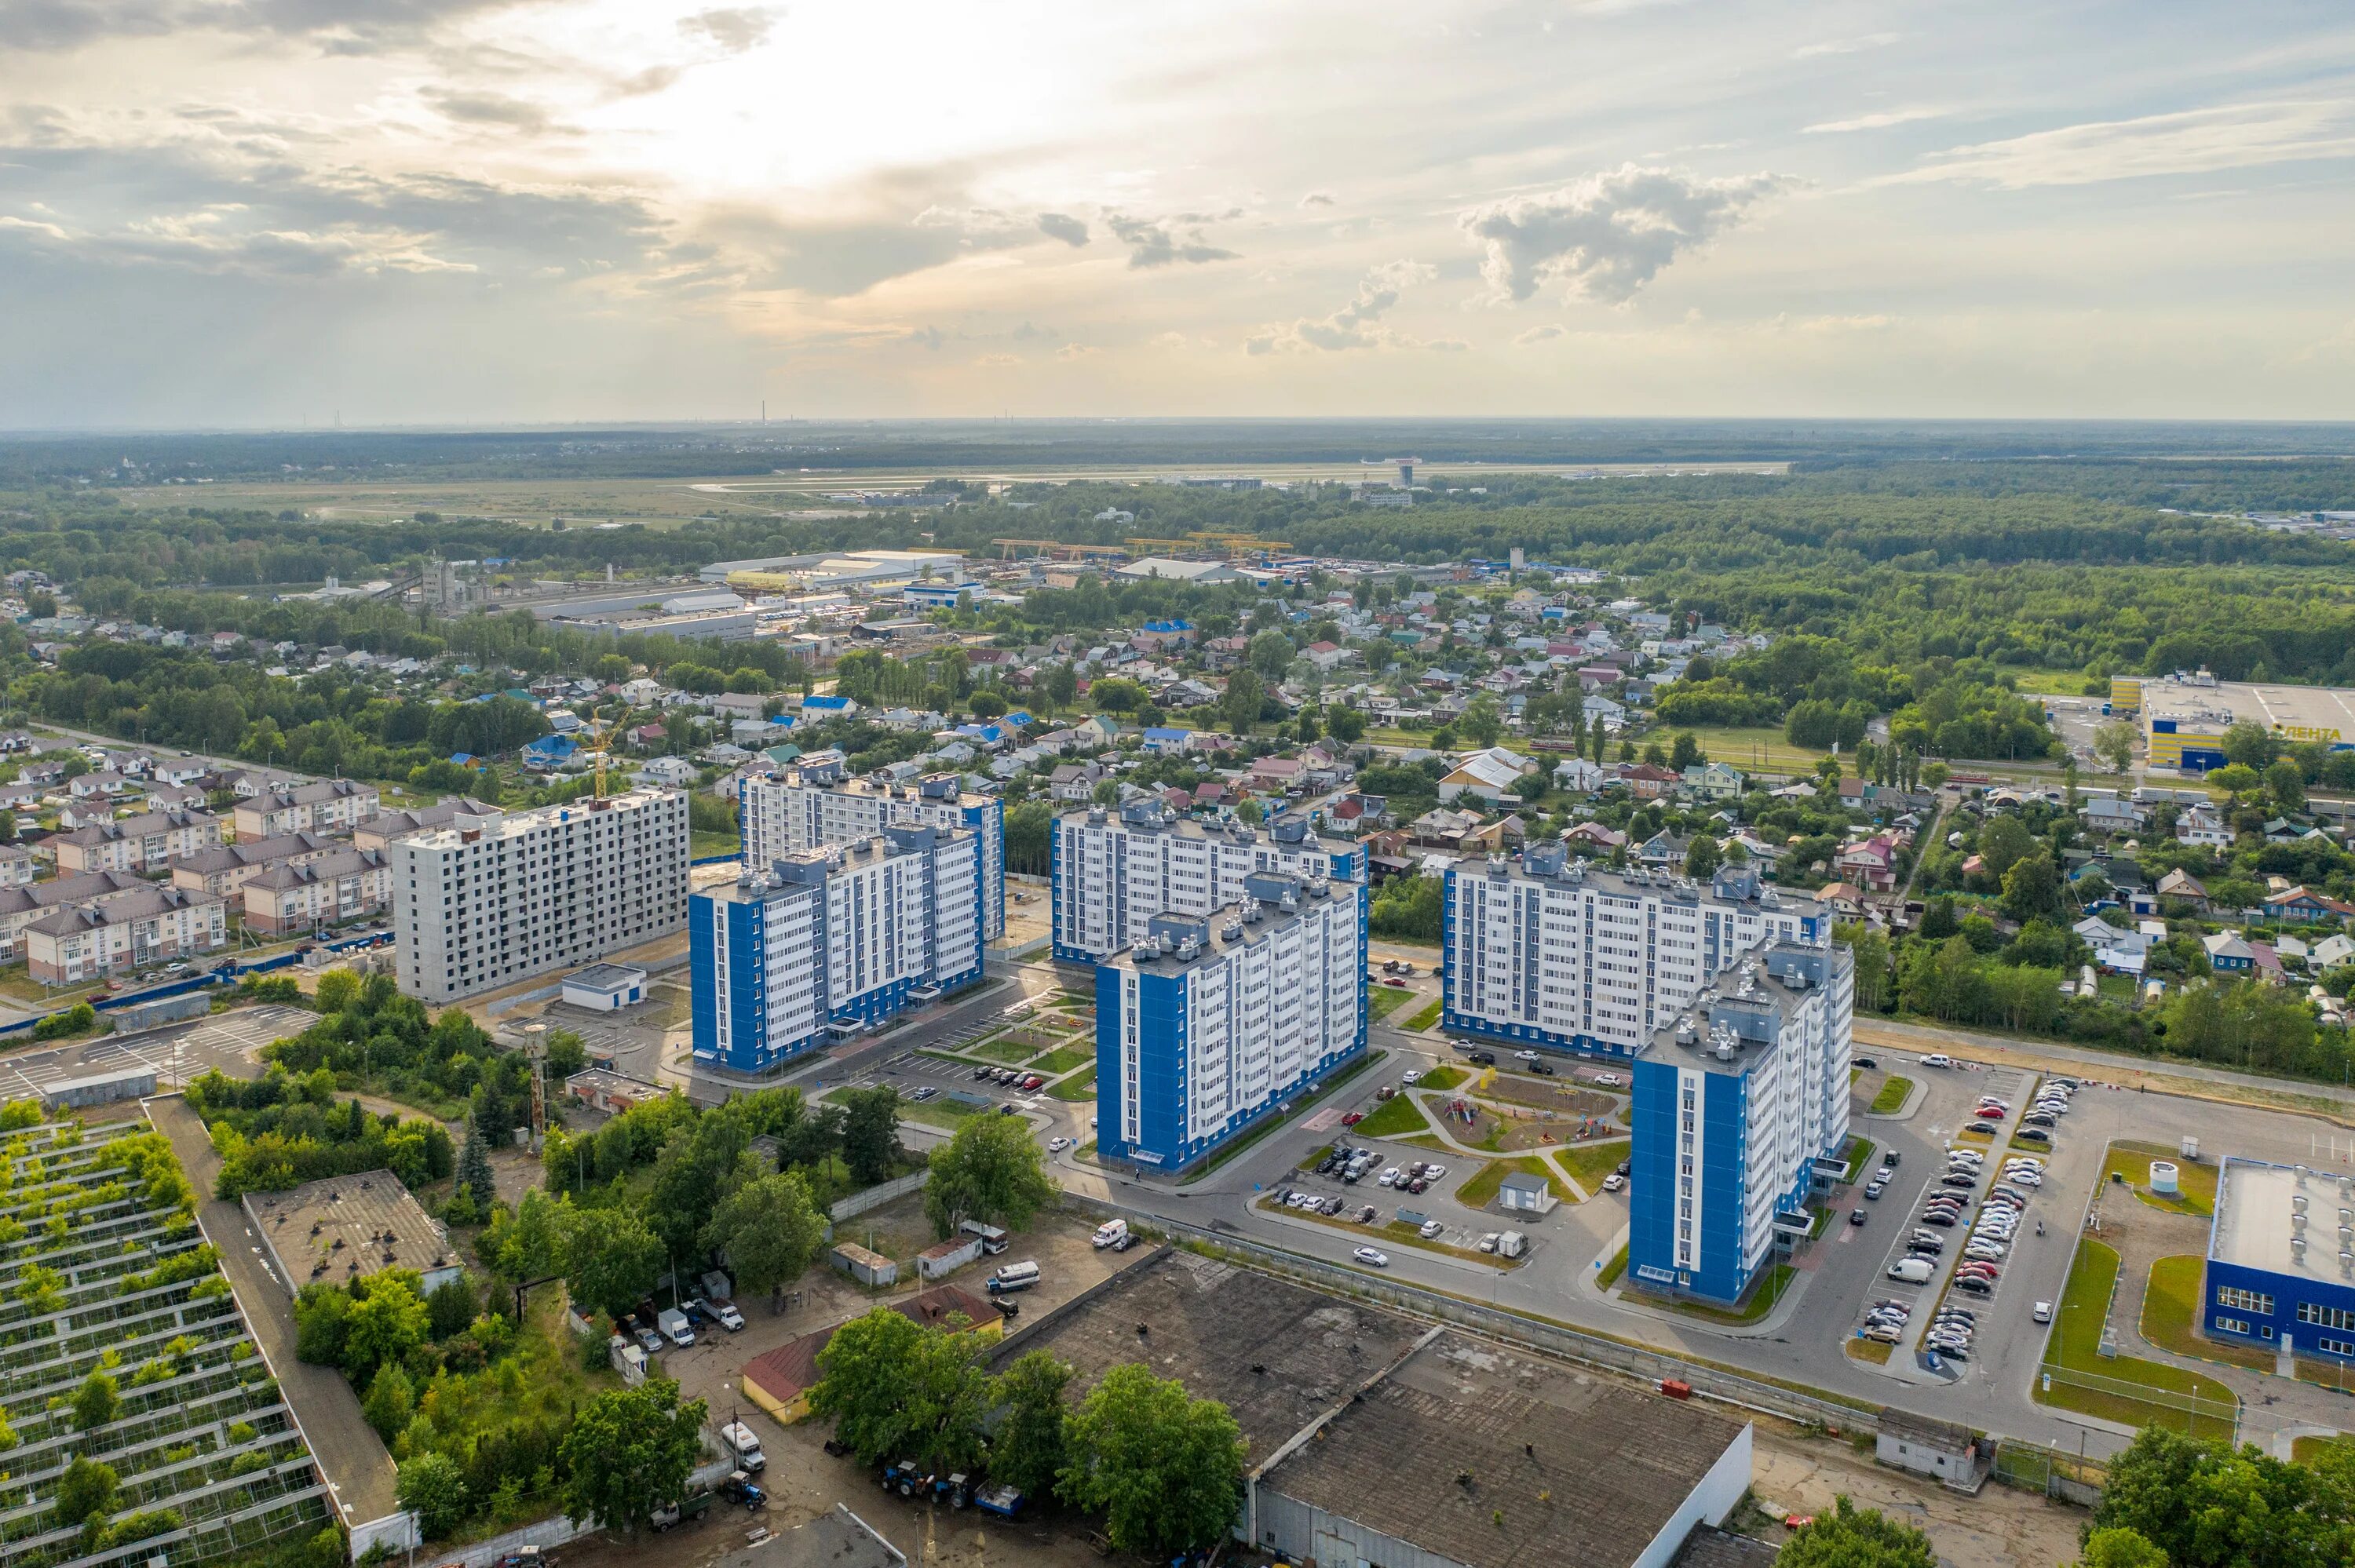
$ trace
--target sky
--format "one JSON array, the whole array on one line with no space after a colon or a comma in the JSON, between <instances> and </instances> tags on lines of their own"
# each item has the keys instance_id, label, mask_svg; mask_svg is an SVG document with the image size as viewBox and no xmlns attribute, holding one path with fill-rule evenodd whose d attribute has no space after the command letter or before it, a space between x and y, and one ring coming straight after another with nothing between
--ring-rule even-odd
<instances>
[{"instance_id":1,"label":"sky","mask_svg":"<svg viewBox=\"0 0 2355 1568\"><path fill-rule=\"evenodd\" d=\"M625 0L0 0L0 429L372 426L830 417L1223 415L2355 418L2355 11L2342 3L2014 0L1187 1L1163 5L1013 0L803 0L718 6Z\"/></svg>"}]
</instances>

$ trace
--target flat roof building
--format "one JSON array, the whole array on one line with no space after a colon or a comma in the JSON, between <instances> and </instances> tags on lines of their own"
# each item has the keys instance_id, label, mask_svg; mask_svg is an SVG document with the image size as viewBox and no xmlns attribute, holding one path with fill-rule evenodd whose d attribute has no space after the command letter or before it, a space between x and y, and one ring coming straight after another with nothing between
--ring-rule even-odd
<instances>
[{"instance_id":1,"label":"flat roof building","mask_svg":"<svg viewBox=\"0 0 2355 1568\"><path fill-rule=\"evenodd\" d=\"M464 1265L438 1222L432 1219L392 1171L380 1170L320 1180L284 1192L249 1192L241 1203L289 1294L314 1281L337 1286L389 1267L412 1268L421 1276L423 1295L461 1276Z\"/></svg>"},{"instance_id":2,"label":"flat roof building","mask_svg":"<svg viewBox=\"0 0 2355 1568\"><path fill-rule=\"evenodd\" d=\"M1257 870L1349 882L1364 881L1367 852L1362 845L1316 836L1303 815L1289 813L1263 827L1183 820L1156 800L1132 801L1115 812L1097 806L1057 818L1051 845L1052 953L1059 961L1094 962L1145 938L1152 917L1169 912L1204 916L1243 897L1243 876Z\"/></svg>"},{"instance_id":3,"label":"flat roof building","mask_svg":"<svg viewBox=\"0 0 2355 1568\"><path fill-rule=\"evenodd\" d=\"M2235 723L2254 724L2283 741L2319 743L2336 750L2355 747L2355 690L2317 686L2220 681L2204 670L2156 678L2115 677L2109 705L2114 711L2139 713L2149 766L2201 773L2224 765L2223 733Z\"/></svg>"},{"instance_id":4,"label":"flat roof building","mask_svg":"<svg viewBox=\"0 0 2355 1568\"><path fill-rule=\"evenodd\" d=\"M2202 1331L2227 1342L2252 1345L2275 1353L2324 1357L2344 1364L2355 1362L2355 1178L2324 1171L2227 1157L2220 1168L2199 1319Z\"/></svg>"},{"instance_id":5,"label":"flat roof building","mask_svg":"<svg viewBox=\"0 0 2355 1568\"><path fill-rule=\"evenodd\" d=\"M840 752L812 753L797 766L745 777L740 783L740 835L746 866L765 866L790 853L870 838L890 825L901 823L969 829L980 836L983 855L984 939L1004 935L1004 816L1002 800L963 789L957 774L938 771L904 783L882 778L848 778Z\"/></svg>"}]
</instances>

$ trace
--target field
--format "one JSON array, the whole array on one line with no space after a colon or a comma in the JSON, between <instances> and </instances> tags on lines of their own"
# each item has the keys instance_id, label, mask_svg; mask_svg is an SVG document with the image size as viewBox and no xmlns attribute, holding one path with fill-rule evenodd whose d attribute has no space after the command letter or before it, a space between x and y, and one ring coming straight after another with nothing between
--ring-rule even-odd
<instances>
[{"instance_id":1,"label":"field","mask_svg":"<svg viewBox=\"0 0 2355 1568\"><path fill-rule=\"evenodd\" d=\"M1045 1074L1061 1074L1093 1060L1093 1051L1066 1046L1050 1051L1031 1064L1032 1070Z\"/></svg>"},{"instance_id":2,"label":"field","mask_svg":"<svg viewBox=\"0 0 2355 1568\"><path fill-rule=\"evenodd\" d=\"M1809 774L1829 752L1791 745L1778 729L1700 726L1689 729L1710 759L1722 762L1746 772L1756 771Z\"/></svg>"},{"instance_id":3,"label":"field","mask_svg":"<svg viewBox=\"0 0 2355 1568\"><path fill-rule=\"evenodd\" d=\"M1381 1022L1409 1001L1415 1000L1416 993L1412 991L1382 985L1371 985L1368 991L1368 1009L1369 1021Z\"/></svg>"},{"instance_id":4,"label":"field","mask_svg":"<svg viewBox=\"0 0 2355 1568\"><path fill-rule=\"evenodd\" d=\"M1083 1071L1076 1073L1049 1086L1047 1092L1050 1097L1070 1102L1076 1102L1095 1098L1096 1067L1091 1064Z\"/></svg>"},{"instance_id":5,"label":"field","mask_svg":"<svg viewBox=\"0 0 2355 1568\"><path fill-rule=\"evenodd\" d=\"M1362 1137L1392 1137L1428 1131L1431 1125L1410 1096L1401 1095L1383 1103L1359 1123L1356 1129Z\"/></svg>"},{"instance_id":6,"label":"field","mask_svg":"<svg viewBox=\"0 0 2355 1568\"><path fill-rule=\"evenodd\" d=\"M2203 1338L2196 1331L2195 1319L2199 1308L2204 1258L2189 1255L2159 1258L2151 1266L2139 1329L2145 1340L2174 1353L2225 1361L2262 1372L2273 1371L2276 1357L2254 1348Z\"/></svg>"},{"instance_id":7,"label":"field","mask_svg":"<svg viewBox=\"0 0 2355 1568\"><path fill-rule=\"evenodd\" d=\"M2098 1351L2119 1267L2118 1253L2100 1242L2083 1240L2071 1267L2045 1355L2044 1370L2052 1379L2049 1390L2041 1377L2032 1393L2038 1402L2136 1426L2155 1423L2230 1441L2238 1403L2229 1387L2200 1374L2131 1356L2102 1357Z\"/></svg>"},{"instance_id":8,"label":"field","mask_svg":"<svg viewBox=\"0 0 2355 1568\"><path fill-rule=\"evenodd\" d=\"M2123 1142L2110 1145L2101 1176L2105 1183L2119 1173L2143 1202L2164 1211L2206 1217L2213 1214L2217 1176L2213 1163L2182 1160L2175 1151L2159 1145ZM2163 1199L2148 1191L2148 1166L2154 1159L2173 1162L2178 1166L2179 1199Z\"/></svg>"},{"instance_id":9,"label":"field","mask_svg":"<svg viewBox=\"0 0 2355 1568\"><path fill-rule=\"evenodd\" d=\"M1465 1075L1462 1068L1452 1065L1444 1065L1431 1070L1423 1075L1419 1086L1436 1091L1455 1088L1465 1081Z\"/></svg>"},{"instance_id":10,"label":"field","mask_svg":"<svg viewBox=\"0 0 2355 1568\"><path fill-rule=\"evenodd\" d=\"M1631 1139L1620 1139L1565 1146L1559 1150L1558 1157L1584 1190L1591 1194L1599 1191L1604 1179L1612 1173L1620 1162L1630 1158Z\"/></svg>"}]
</instances>

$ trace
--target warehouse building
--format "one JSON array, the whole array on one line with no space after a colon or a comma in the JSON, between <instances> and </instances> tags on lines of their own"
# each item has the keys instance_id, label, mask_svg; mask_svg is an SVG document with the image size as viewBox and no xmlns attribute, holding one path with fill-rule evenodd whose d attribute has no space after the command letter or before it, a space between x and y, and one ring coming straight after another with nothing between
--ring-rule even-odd
<instances>
[{"instance_id":1,"label":"warehouse building","mask_svg":"<svg viewBox=\"0 0 2355 1568\"><path fill-rule=\"evenodd\" d=\"M313 1281L337 1287L387 1268L410 1268L421 1276L421 1297L464 1275L464 1266L444 1231L391 1171L381 1169L352 1175L320 1179L284 1192L249 1192L240 1201L254 1233L260 1236L279 1280L293 1295Z\"/></svg>"},{"instance_id":2,"label":"warehouse building","mask_svg":"<svg viewBox=\"0 0 2355 1568\"><path fill-rule=\"evenodd\" d=\"M2306 1168L2227 1157L2220 1169L2203 1285L2201 1327L2210 1336L2276 1353L2328 1360L2345 1365L2355 1361L2355 1178Z\"/></svg>"},{"instance_id":3,"label":"warehouse building","mask_svg":"<svg viewBox=\"0 0 2355 1568\"><path fill-rule=\"evenodd\" d=\"M1151 916L1143 939L1097 968L1097 1083L1101 1112L1098 1158L1169 1171L1191 1164L1282 1107L1293 1096L1362 1054L1366 1042L1365 966L1369 902L1363 884L1252 870L1244 874L1241 900L1205 916L1168 913Z\"/></svg>"},{"instance_id":4,"label":"warehouse building","mask_svg":"<svg viewBox=\"0 0 2355 1568\"><path fill-rule=\"evenodd\" d=\"M558 969L572 969L677 931L686 922L688 863L687 800L677 791L648 787L616 796L524 811L456 815L447 826L395 839L385 852L392 870L398 975L402 991L432 1002L445 1002Z\"/></svg>"},{"instance_id":5,"label":"warehouse building","mask_svg":"<svg viewBox=\"0 0 2355 1568\"><path fill-rule=\"evenodd\" d=\"M1146 938L1152 917L1167 913L1206 916L1244 897L1243 878L1252 872L1282 872L1304 878L1363 883L1367 851L1361 846L1316 836L1304 818L1287 814L1264 828L1185 821L1156 800L1140 800L1114 811L1099 807L1067 814L1057 821L1051 843L1053 957L1061 961L1092 963Z\"/></svg>"},{"instance_id":6,"label":"warehouse building","mask_svg":"<svg viewBox=\"0 0 2355 1568\"><path fill-rule=\"evenodd\" d=\"M1806 902L1784 900L1747 864L1725 866L1707 884L1663 872L1595 870L1570 856L1559 841L1529 844L1518 866L1500 856L1447 872L1443 902L1443 1026L1446 1031L1520 1047L1626 1058L1642 1052L1716 975L1765 943L1791 941L1821 948L1830 942L1832 919Z\"/></svg>"},{"instance_id":7,"label":"warehouse building","mask_svg":"<svg viewBox=\"0 0 2355 1568\"><path fill-rule=\"evenodd\" d=\"M1004 819L1001 800L962 789L954 773L934 773L903 785L885 779L848 779L839 752L829 752L829 760L744 778L740 786L741 845L746 866L764 866L795 853L868 839L895 823L970 830L979 836L982 850L985 940L1004 935Z\"/></svg>"},{"instance_id":8,"label":"warehouse building","mask_svg":"<svg viewBox=\"0 0 2355 1568\"><path fill-rule=\"evenodd\" d=\"M1844 1175L1849 1110L1853 958L1845 947L1775 941L1721 972L1633 1065L1630 1223L1627 1277L1636 1287L1727 1303L1739 1301L1772 1263L1810 1233L1805 1199Z\"/></svg>"},{"instance_id":9,"label":"warehouse building","mask_svg":"<svg viewBox=\"0 0 2355 1568\"><path fill-rule=\"evenodd\" d=\"M900 1011L978 982L983 975L983 886L981 838L968 830L895 823L869 839L779 855L765 873L749 871L733 885L693 895L688 916L693 1053L698 1063L742 1073L763 1073L833 1042L864 1032Z\"/></svg>"},{"instance_id":10,"label":"warehouse building","mask_svg":"<svg viewBox=\"0 0 2355 1568\"><path fill-rule=\"evenodd\" d=\"M2139 716L2149 766L2198 773L2224 766L2223 733L2235 723L2254 724L2284 742L2320 744L2336 750L2355 747L2355 691L2325 687L2221 681L2204 669L2157 678L2113 677L2109 710Z\"/></svg>"}]
</instances>

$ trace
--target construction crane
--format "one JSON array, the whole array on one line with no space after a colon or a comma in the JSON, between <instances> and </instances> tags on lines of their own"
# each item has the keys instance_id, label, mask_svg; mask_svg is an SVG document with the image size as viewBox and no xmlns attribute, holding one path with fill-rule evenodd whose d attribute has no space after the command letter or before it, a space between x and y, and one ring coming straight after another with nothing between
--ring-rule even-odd
<instances>
[{"instance_id":1,"label":"construction crane","mask_svg":"<svg viewBox=\"0 0 2355 1568\"><path fill-rule=\"evenodd\" d=\"M583 722L582 735L588 738L575 742L580 751L594 758L594 779L593 798L601 800L607 796L606 775L609 751L613 738L612 722L599 718L593 706Z\"/></svg>"},{"instance_id":2,"label":"construction crane","mask_svg":"<svg viewBox=\"0 0 2355 1568\"><path fill-rule=\"evenodd\" d=\"M1292 547L1288 542L1259 538L1250 535L1210 531L1197 531L1188 537L1200 542L1197 548L1206 548L1224 553L1231 559L1240 559L1255 554L1263 556L1272 552L1287 550Z\"/></svg>"},{"instance_id":3,"label":"construction crane","mask_svg":"<svg viewBox=\"0 0 2355 1568\"><path fill-rule=\"evenodd\" d=\"M1119 546L1078 545L1050 539L1000 538L991 541L1001 547L1001 560L1015 558L1020 549L1030 548L1048 556L1061 555L1082 559L1098 556L1117 556L1127 553Z\"/></svg>"},{"instance_id":4,"label":"construction crane","mask_svg":"<svg viewBox=\"0 0 2355 1568\"><path fill-rule=\"evenodd\" d=\"M1124 544L1130 553L1145 555L1187 551L1199 547L1188 539L1167 539L1134 537L1125 540Z\"/></svg>"}]
</instances>

